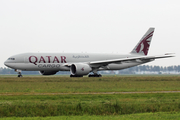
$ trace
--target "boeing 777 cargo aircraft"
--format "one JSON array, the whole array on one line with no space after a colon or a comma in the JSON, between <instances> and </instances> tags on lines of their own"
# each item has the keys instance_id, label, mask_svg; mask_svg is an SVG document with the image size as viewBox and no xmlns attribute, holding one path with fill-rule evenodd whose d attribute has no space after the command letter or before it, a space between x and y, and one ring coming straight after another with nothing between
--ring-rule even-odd
<instances>
[{"instance_id":1,"label":"boeing 777 cargo aircraft","mask_svg":"<svg viewBox=\"0 0 180 120\"><path fill-rule=\"evenodd\" d=\"M12 56L7 59L4 63L7 66L13 69L18 72L18 77L22 77L21 72L21 70L26 71L39 71L43 75L53 75L57 73L59 71L70 71L71 73L70 77L81 77L85 75L89 75L89 77L101 77L101 75L97 73L98 71L107 70L119 70L135 66L149 62L150 62L156 59L162 58L173 57L171 54L166 54L158 56L147 56L151 41L154 32L154 28L149 28L149 29L141 39L139 42L129 54L122 55L120 54L101 54L79 53L25 53ZM93 74L88 74L92 72Z\"/></svg>"}]
</instances>

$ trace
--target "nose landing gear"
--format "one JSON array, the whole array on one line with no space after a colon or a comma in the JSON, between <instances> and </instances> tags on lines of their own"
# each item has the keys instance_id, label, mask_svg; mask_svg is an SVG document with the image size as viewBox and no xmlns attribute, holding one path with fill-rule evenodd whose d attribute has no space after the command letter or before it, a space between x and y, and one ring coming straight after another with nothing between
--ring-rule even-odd
<instances>
[{"instance_id":1,"label":"nose landing gear","mask_svg":"<svg viewBox=\"0 0 180 120\"><path fill-rule=\"evenodd\" d=\"M18 77L23 77L21 73L21 70L14 69L16 70L14 71L18 73Z\"/></svg>"},{"instance_id":2,"label":"nose landing gear","mask_svg":"<svg viewBox=\"0 0 180 120\"><path fill-rule=\"evenodd\" d=\"M18 73L18 77L23 77L21 73Z\"/></svg>"}]
</instances>

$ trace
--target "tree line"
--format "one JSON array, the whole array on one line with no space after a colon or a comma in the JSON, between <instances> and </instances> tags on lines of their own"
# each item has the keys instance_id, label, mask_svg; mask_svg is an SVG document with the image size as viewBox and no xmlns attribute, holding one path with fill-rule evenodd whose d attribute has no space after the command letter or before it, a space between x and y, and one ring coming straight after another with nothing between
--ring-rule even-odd
<instances>
[{"instance_id":1,"label":"tree line","mask_svg":"<svg viewBox=\"0 0 180 120\"><path fill-rule=\"evenodd\" d=\"M169 73L167 72L180 72L180 65L169 66L165 67L167 66L162 67L164 66L156 66L144 65L140 65L142 66L137 66L129 68L122 70L119 71L120 74L134 74L138 72L140 73L141 72L151 72L162 73L160 72L164 73L163 72Z\"/></svg>"},{"instance_id":2,"label":"tree line","mask_svg":"<svg viewBox=\"0 0 180 120\"><path fill-rule=\"evenodd\" d=\"M119 74L137 74L135 73L145 71L150 72L180 72L180 65L169 66L165 67L167 66L162 67L164 66L156 66L144 65L140 65L142 66L137 66L121 70L115 71L103 71L100 73L105 74L114 74L114 72L118 73ZM1 67L0 70L0 74L18 74L13 70L15 69L12 69L4 67L5 68ZM30 75L34 74L35 75L40 73L37 71L22 71L22 74L32 74ZM56 74L70 74L69 70L68 72L64 71L60 71Z\"/></svg>"}]
</instances>

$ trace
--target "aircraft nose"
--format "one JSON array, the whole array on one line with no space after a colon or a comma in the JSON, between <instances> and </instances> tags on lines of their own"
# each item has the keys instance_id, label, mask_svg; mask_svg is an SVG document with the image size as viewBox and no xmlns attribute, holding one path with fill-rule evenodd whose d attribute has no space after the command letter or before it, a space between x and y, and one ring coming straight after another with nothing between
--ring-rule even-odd
<instances>
[{"instance_id":1,"label":"aircraft nose","mask_svg":"<svg viewBox=\"0 0 180 120\"><path fill-rule=\"evenodd\" d=\"M11 68L12 67L11 63L10 63L6 60L4 63L4 65Z\"/></svg>"},{"instance_id":2,"label":"aircraft nose","mask_svg":"<svg viewBox=\"0 0 180 120\"><path fill-rule=\"evenodd\" d=\"M8 66L8 64L6 60L4 63L5 66Z\"/></svg>"}]
</instances>

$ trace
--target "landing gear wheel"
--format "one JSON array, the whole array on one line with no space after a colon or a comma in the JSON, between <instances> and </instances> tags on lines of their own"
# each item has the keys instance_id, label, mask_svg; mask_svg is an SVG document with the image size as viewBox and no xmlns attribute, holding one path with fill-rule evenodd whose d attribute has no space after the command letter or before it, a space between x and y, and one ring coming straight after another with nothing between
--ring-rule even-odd
<instances>
[{"instance_id":1,"label":"landing gear wheel","mask_svg":"<svg viewBox=\"0 0 180 120\"><path fill-rule=\"evenodd\" d=\"M18 77L24 77L22 75L18 75Z\"/></svg>"},{"instance_id":2,"label":"landing gear wheel","mask_svg":"<svg viewBox=\"0 0 180 120\"><path fill-rule=\"evenodd\" d=\"M16 77L22 77L21 70L15 69L14 71L18 73L18 76Z\"/></svg>"},{"instance_id":3,"label":"landing gear wheel","mask_svg":"<svg viewBox=\"0 0 180 120\"><path fill-rule=\"evenodd\" d=\"M70 77L83 77L83 75L72 75L71 73Z\"/></svg>"},{"instance_id":4,"label":"landing gear wheel","mask_svg":"<svg viewBox=\"0 0 180 120\"><path fill-rule=\"evenodd\" d=\"M88 75L88 77L102 77L102 75L100 74L92 74Z\"/></svg>"},{"instance_id":5,"label":"landing gear wheel","mask_svg":"<svg viewBox=\"0 0 180 120\"><path fill-rule=\"evenodd\" d=\"M22 72L18 72L18 77L23 77L21 73Z\"/></svg>"}]
</instances>

